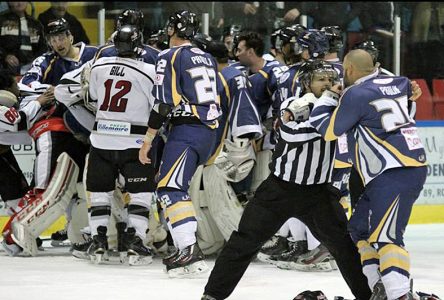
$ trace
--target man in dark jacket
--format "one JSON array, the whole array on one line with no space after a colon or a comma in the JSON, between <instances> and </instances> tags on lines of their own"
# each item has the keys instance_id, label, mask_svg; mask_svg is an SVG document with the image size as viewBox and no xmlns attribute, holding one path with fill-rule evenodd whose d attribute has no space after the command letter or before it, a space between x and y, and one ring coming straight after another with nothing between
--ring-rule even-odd
<instances>
[{"instance_id":1,"label":"man in dark jacket","mask_svg":"<svg viewBox=\"0 0 444 300\"><path fill-rule=\"evenodd\" d=\"M47 49L47 45L43 35L43 30L42 26L38 21L27 14L26 9L28 2L8 2L9 11L0 16L0 61L5 67L10 69L17 75L24 74L28 69L26 65L30 67L34 58L44 53Z\"/></svg>"},{"instance_id":2,"label":"man in dark jacket","mask_svg":"<svg viewBox=\"0 0 444 300\"><path fill-rule=\"evenodd\" d=\"M86 44L90 44L90 41L82 25L78 19L73 15L67 12L68 2L51 2L51 7L45 11L41 13L38 17L38 19L44 27L50 22L60 18L64 18L68 22L70 29L71 33L74 38L74 44L79 42L83 42Z\"/></svg>"}]
</instances>

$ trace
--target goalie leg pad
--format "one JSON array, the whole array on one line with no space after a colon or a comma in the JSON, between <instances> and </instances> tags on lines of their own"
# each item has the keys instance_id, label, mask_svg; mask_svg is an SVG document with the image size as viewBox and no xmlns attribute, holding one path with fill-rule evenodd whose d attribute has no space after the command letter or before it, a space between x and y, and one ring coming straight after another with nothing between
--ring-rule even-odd
<instances>
[{"instance_id":1,"label":"goalie leg pad","mask_svg":"<svg viewBox=\"0 0 444 300\"><path fill-rule=\"evenodd\" d=\"M189 193L191 197L196 214L197 224L197 241L202 251L205 255L209 255L215 253L222 248L224 242L224 238L217 225L212 217L208 208L208 198L204 190L200 190L202 177L204 166L199 166L194 175L190 184Z\"/></svg>"},{"instance_id":2,"label":"goalie leg pad","mask_svg":"<svg viewBox=\"0 0 444 300\"><path fill-rule=\"evenodd\" d=\"M211 216L225 240L228 240L233 230L237 230L240 219L243 212L243 208L241 204L238 200L235 193L229 183L225 179L220 177L217 170L217 167L213 165L204 168L203 173L203 179L205 191L205 198L207 201L207 205Z\"/></svg>"},{"instance_id":3,"label":"goalie leg pad","mask_svg":"<svg viewBox=\"0 0 444 300\"><path fill-rule=\"evenodd\" d=\"M12 222L12 239L22 248L24 253L33 256L37 255L37 249L36 238L57 219L64 214L67 207L71 200L73 195L76 191L76 186L79 169L77 165L71 157L67 153L62 153L57 160L57 165L47 188L43 194L30 204L30 206L19 212Z\"/></svg>"}]
</instances>

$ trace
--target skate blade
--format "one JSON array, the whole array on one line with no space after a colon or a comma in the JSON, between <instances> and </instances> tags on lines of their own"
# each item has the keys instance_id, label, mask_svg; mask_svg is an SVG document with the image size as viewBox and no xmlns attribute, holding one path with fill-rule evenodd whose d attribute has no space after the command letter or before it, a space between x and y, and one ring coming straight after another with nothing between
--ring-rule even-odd
<instances>
[{"instance_id":1,"label":"skate blade","mask_svg":"<svg viewBox=\"0 0 444 300\"><path fill-rule=\"evenodd\" d=\"M73 250L72 253L73 256L79 259L84 259L88 260L89 258L88 252L84 251Z\"/></svg>"},{"instance_id":2,"label":"skate blade","mask_svg":"<svg viewBox=\"0 0 444 300\"><path fill-rule=\"evenodd\" d=\"M314 264L306 264L290 263L289 268L295 270L309 272L326 272L333 271L332 265L331 265L330 261L325 261L327 262L321 262Z\"/></svg>"},{"instance_id":3,"label":"skate blade","mask_svg":"<svg viewBox=\"0 0 444 300\"><path fill-rule=\"evenodd\" d=\"M72 245L70 241L69 240L61 241L55 240L51 240L51 246L54 247L70 247Z\"/></svg>"},{"instance_id":4,"label":"skate blade","mask_svg":"<svg viewBox=\"0 0 444 300\"><path fill-rule=\"evenodd\" d=\"M106 252L106 251L104 252L100 252L90 256L91 261L95 264L97 265L102 264L109 261L109 258Z\"/></svg>"},{"instance_id":5,"label":"skate blade","mask_svg":"<svg viewBox=\"0 0 444 300\"><path fill-rule=\"evenodd\" d=\"M259 261L267 263L272 263L270 259L269 260L270 256L271 255L269 255L259 252L256 257Z\"/></svg>"},{"instance_id":6,"label":"skate blade","mask_svg":"<svg viewBox=\"0 0 444 300\"><path fill-rule=\"evenodd\" d=\"M167 272L169 277L172 278L198 278L200 274L206 273L209 269L209 268L205 262L206 261L198 261L188 266L172 269L168 271Z\"/></svg>"},{"instance_id":7,"label":"skate blade","mask_svg":"<svg viewBox=\"0 0 444 300\"><path fill-rule=\"evenodd\" d=\"M153 261L153 260L152 256L148 256L132 255L128 255L128 264L131 266L135 266L148 265L152 263Z\"/></svg>"}]
</instances>

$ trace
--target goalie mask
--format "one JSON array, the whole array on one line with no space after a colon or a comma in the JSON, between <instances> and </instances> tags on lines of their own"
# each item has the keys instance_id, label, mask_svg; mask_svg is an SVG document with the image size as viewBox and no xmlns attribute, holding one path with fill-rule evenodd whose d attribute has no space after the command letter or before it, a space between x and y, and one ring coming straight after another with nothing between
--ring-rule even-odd
<instances>
[{"instance_id":1,"label":"goalie mask","mask_svg":"<svg viewBox=\"0 0 444 300\"><path fill-rule=\"evenodd\" d=\"M174 13L169 19L167 26L167 32L169 37L176 33L178 37L183 39L190 40L195 36L199 28L199 22L195 13L186 10L182 10Z\"/></svg>"},{"instance_id":2,"label":"goalie mask","mask_svg":"<svg viewBox=\"0 0 444 300\"><path fill-rule=\"evenodd\" d=\"M142 40L142 35L136 26L130 25L124 25L117 31L114 37L114 44L119 56L131 56L135 54L140 53L140 49L144 48L143 47Z\"/></svg>"}]
</instances>

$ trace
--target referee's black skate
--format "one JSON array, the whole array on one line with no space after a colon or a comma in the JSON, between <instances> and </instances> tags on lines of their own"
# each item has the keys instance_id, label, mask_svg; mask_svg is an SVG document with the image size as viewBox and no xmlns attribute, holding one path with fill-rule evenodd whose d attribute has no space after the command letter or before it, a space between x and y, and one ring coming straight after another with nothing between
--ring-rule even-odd
<instances>
[{"instance_id":1,"label":"referee's black skate","mask_svg":"<svg viewBox=\"0 0 444 300\"><path fill-rule=\"evenodd\" d=\"M127 229L125 240L127 251L128 261L129 265L146 265L151 264L153 260L152 257L152 250L148 247L143 244L143 240L138 236L136 234L136 230L132 227Z\"/></svg>"},{"instance_id":2,"label":"referee's black skate","mask_svg":"<svg viewBox=\"0 0 444 300\"><path fill-rule=\"evenodd\" d=\"M107 253L108 247L107 234L106 236L107 231L107 227L103 226L98 226L97 231L97 235L93 235L93 240L88 250L88 254L92 262L99 264L103 261L108 260Z\"/></svg>"},{"instance_id":3,"label":"referee's black skate","mask_svg":"<svg viewBox=\"0 0 444 300\"><path fill-rule=\"evenodd\" d=\"M289 262L289 267L296 270L303 271L319 271L323 272L327 271L331 271L335 269L336 263L332 264L332 257L328 250L324 245L320 244L319 246L299 256L296 261Z\"/></svg>"},{"instance_id":4,"label":"referee's black skate","mask_svg":"<svg viewBox=\"0 0 444 300\"><path fill-rule=\"evenodd\" d=\"M200 248L196 242L194 245L190 245L179 251L177 251L175 256L170 258L166 263L166 270L170 278L174 278L187 277L193 277L201 273L207 272L209 268L204 260L204 256Z\"/></svg>"}]
</instances>

